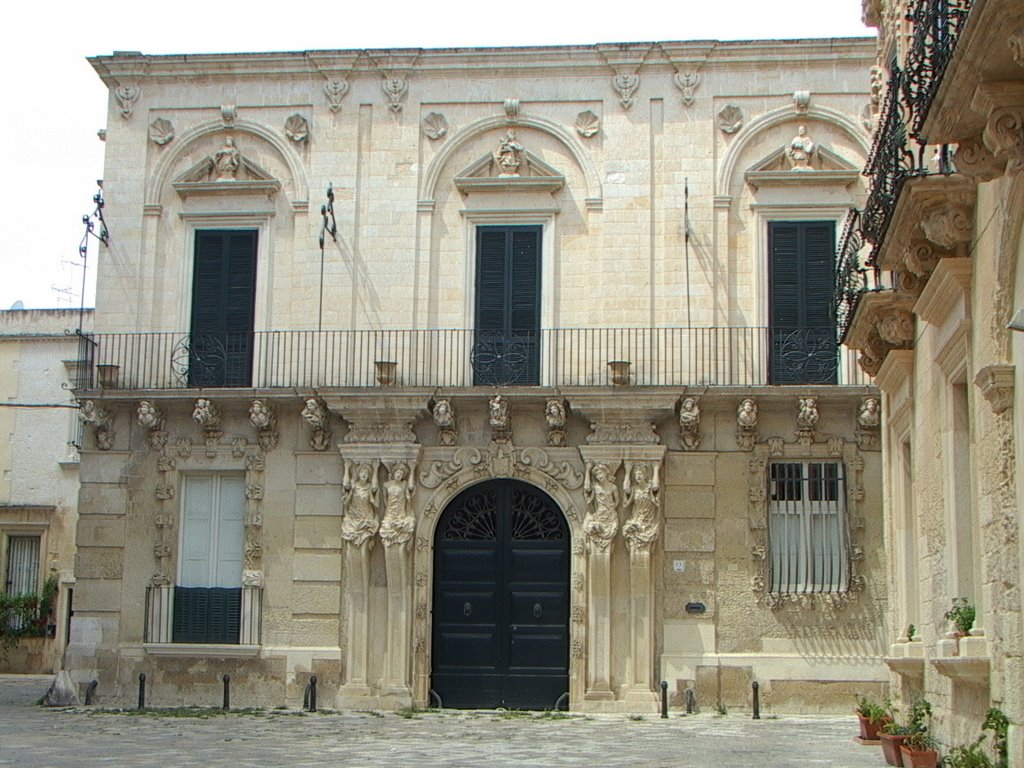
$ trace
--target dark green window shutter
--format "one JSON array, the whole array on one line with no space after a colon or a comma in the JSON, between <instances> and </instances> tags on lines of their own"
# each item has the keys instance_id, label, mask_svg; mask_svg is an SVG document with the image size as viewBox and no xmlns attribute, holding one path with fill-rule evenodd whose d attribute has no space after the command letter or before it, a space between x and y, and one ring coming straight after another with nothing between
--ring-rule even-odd
<instances>
[{"instance_id":1,"label":"dark green window shutter","mask_svg":"<svg viewBox=\"0 0 1024 768\"><path fill-rule=\"evenodd\" d=\"M804 227L804 269L806 304L805 324L809 327L827 326L835 329L834 294L835 234L833 222L807 222Z\"/></svg>"},{"instance_id":2,"label":"dark green window shutter","mask_svg":"<svg viewBox=\"0 0 1024 768\"><path fill-rule=\"evenodd\" d=\"M231 588L175 587L172 641L178 643L238 644L240 639L241 609L241 588Z\"/></svg>"},{"instance_id":3,"label":"dark green window shutter","mask_svg":"<svg viewBox=\"0 0 1024 768\"><path fill-rule=\"evenodd\" d=\"M506 384L535 385L539 383L541 249L542 228L538 226L512 226L508 227L478 227L477 232L475 339L473 357L475 384Z\"/></svg>"},{"instance_id":4,"label":"dark green window shutter","mask_svg":"<svg viewBox=\"0 0 1024 768\"><path fill-rule=\"evenodd\" d=\"M190 386L248 386L251 382L256 272L257 232L253 230L200 230L196 232L190 339Z\"/></svg>"},{"instance_id":5,"label":"dark green window shutter","mask_svg":"<svg viewBox=\"0 0 1024 768\"><path fill-rule=\"evenodd\" d=\"M836 384L838 350L835 333L834 286L835 224L831 221L811 221L807 222L769 222L769 316L771 345L770 384Z\"/></svg>"}]
</instances>

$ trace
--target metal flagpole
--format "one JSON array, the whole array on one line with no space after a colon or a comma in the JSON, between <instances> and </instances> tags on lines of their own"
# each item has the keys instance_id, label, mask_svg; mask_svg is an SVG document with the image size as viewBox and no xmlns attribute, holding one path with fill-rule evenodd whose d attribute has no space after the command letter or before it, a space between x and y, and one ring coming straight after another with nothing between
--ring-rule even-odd
<instances>
[{"instance_id":1,"label":"metal flagpole","mask_svg":"<svg viewBox=\"0 0 1024 768\"><path fill-rule=\"evenodd\" d=\"M688 201L689 197L688 188L688 177L684 179L684 228L685 262L686 296L687 318L687 327L692 329L690 286L690 258L689 254L690 226L688 207Z\"/></svg>"},{"instance_id":2,"label":"metal flagpole","mask_svg":"<svg viewBox=\"0 0 1024 768\"><path fill-rule=\"evenodd\" d=\"M327 193L327 204L321 206L322 226L319 238L319 244L321 252L318 324L318 331L322 331L322 322L323 300L325 253L325 234L330 234L333 241L337 243L337 229L333 206L334 201L333 182L329 182Z\"/></svg>"}]
</instances>

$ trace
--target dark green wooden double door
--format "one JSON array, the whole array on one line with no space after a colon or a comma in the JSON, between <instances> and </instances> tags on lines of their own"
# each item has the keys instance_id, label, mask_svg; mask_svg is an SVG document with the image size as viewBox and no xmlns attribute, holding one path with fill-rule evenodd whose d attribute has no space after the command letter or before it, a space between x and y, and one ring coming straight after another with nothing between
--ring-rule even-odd
<instances>
[{"instance_id":1,"label":"dark green wooden double door","mask_svg":"<svg viewBox=\"0 0 1024 768\"><path fill-rule=\"evenodd\" d=\"M548 495L525 483L512 480L494 480L467 489L448 506L438 522L435 543L434 613L431 685L445 707L478 708L551 709L568 689L570 535L563 515Z\"/></svg>"}]
</instances>

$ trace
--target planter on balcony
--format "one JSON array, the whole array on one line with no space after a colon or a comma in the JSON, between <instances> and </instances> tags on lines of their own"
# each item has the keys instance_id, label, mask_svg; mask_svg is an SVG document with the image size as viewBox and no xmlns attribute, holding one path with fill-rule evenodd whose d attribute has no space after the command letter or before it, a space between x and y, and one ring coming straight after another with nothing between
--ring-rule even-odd
<instances>
[{"instance_id":1,"label":"planter on balcony","mask_svg":"<svg viewBox=\"0 0 1024 768\"><path fill-rule=\"evenodd\" d=\"M630 373L631 361L616 360L618 361L608 361L608 367L613 385L628 385L630 378Z\"/></svg>"},{"instance_id":2,"label":"planter on balcony","mask_svg":"<svg viewBox=\"0 0 1024 768\"><path fill-rule=\"evenodd\" d=\"M117 388L119 380L119 371L120 367L118 365L104 364L99 364L96 366L99 386L104 389L110 389Z\"/></svg>"},{"instance_id":3,"label":"planter on balcony","mask_svg":"<svg viewBox=\"0 0 1024 768\"><path fill-rule=\"evenodd\" d=\"M394 361L375 361L376 379L379 384L383 386L389 386L395 384L397 377L397 369L398 363Z\"/></svg>"}]
</instances>

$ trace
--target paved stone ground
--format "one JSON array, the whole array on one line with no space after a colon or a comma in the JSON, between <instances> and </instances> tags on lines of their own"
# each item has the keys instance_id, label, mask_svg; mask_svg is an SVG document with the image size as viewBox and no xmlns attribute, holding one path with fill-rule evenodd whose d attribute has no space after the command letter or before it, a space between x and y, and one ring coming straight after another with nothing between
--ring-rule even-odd
<instances>
[{"instance_id":1,"label":"paved stone ground","mask_svg":"<svg viewBox=\"0 0 1024 768\"><path fill-rule=\"evenodd\" d=\"M33 705L49 685L50 677L0 675L0 765L22 768L83 768L103 766L246 768L349 766L485 766L489 768L570 766L643 768L688 766L780 768L794 766L864 768L885 766L880 747L855 744L855 717L786 716L755 721L742 714L684 716L673 712L667 721L651 715L636 720L624 715L555 715L490 712L419 712L411 714L358 712L310 714L292 711L225 714L215 711L185 717L164 713L133 714L87 709L48 709Z\"/></svg>"}]
</instances>

